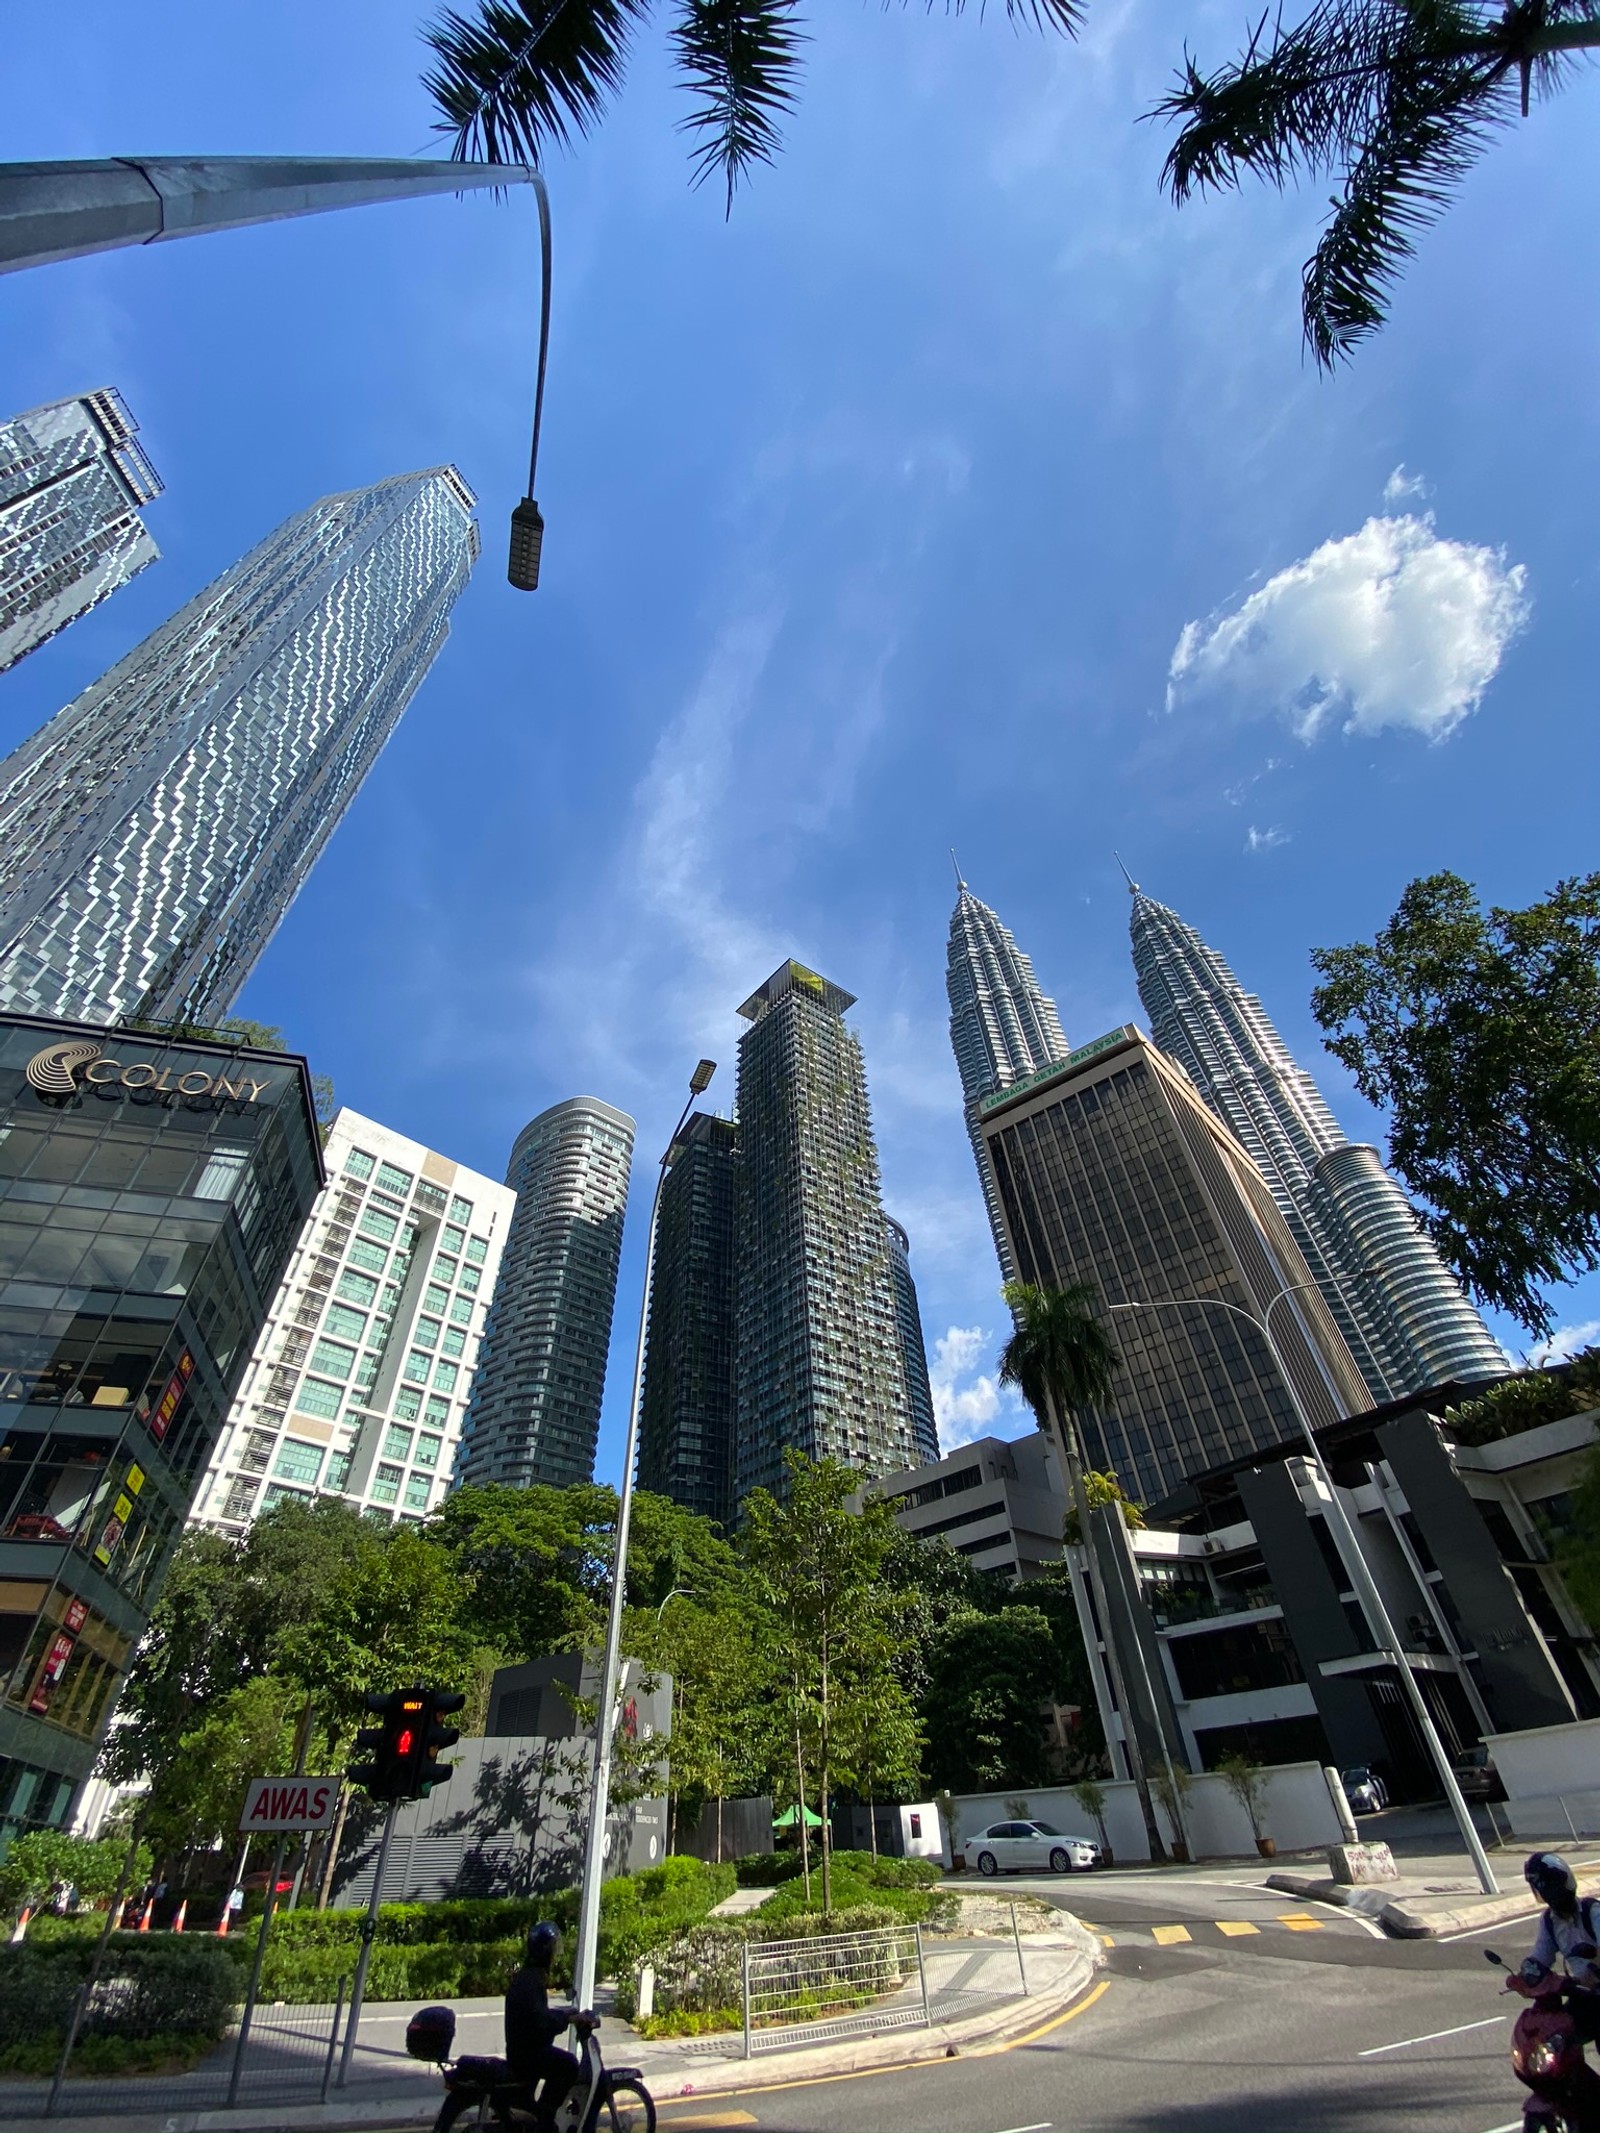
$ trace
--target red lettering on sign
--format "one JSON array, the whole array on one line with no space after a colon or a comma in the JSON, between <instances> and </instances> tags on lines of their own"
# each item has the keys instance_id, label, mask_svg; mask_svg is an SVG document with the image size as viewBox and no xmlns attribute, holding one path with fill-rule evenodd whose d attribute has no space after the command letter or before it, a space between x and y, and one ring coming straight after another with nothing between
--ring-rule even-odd
<instances>
[{"instance_id":1,"label":"red lettering on sign","mask_svg":"<svg viewBox=\"0 0 1600 2133\"><path fill-rule=\"evenodd\" d=\"M150 1432L159 1444L167 1433L194 1368L193 1354L185 1349L163 1391L161 1398L149 1419Z\"/></svg>"}]
</instances>

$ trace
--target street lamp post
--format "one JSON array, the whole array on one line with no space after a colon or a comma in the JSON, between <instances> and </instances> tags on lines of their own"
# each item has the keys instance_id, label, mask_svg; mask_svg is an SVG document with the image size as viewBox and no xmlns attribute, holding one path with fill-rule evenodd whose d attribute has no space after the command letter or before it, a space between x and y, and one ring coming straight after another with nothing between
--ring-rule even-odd
<instances>
[{"instance_id":1,"label":"street lamp post","mask_svg":"<svg viewBox=\"0 0 1600 2133\"><path fill-rule=\"evenodd\" d=\"M1261 1316L1219 1298L1180 1298L1110 1304L1109 1311L1198 1308L1225 1310L1259 1329L1283 1379L1334 1522L1344 1543L1341 1552L1379 1650L1393 1662L1484 1893L1501 1893L1442 1742L1351 1522L1329 1472L1312 1425L1269 1323L1273 1309L1292 1295L1318 1288L1317 1282L1309 1281L1284 1286L1270 1299Z\"/></svg>"},{"instance_id":2,"label":"street lamp post","mask_svg":"<svg viewBox=\"0 0 1600 2133\"><path fill-rule=\"evenodd\" d=\"M702 1058L690 1078L688 1098L660 1159L648 1223L646 1261L639 1316L633 1384L614 1546L613 1581L596 1721L595 1749L573 1978L573 2004L581 2011L591 2006L594 1997L600 1900L621 1667L621 1645L626 1579L626 1559L631 1515L655 1243L662 1192L674 1146L693 1105L712 1080L716 1062Z\"/></svg>"}]
</instances>

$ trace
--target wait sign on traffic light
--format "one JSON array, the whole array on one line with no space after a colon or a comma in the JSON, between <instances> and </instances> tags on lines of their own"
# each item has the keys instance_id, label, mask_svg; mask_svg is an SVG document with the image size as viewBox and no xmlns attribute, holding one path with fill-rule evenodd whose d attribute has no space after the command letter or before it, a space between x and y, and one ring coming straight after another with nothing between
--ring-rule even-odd
<instances>
[{"instance_id":1,"label":"wait sign on traffic light","mask_svg":"<svg viewBox=\"0 0 1600 2133\"><path fill-rule=\"evenodd\" d=\"M460 1730L439 1722L462 1708L466 1699L459 1693L423 1687L369 1695L364 1699L366 1709L381 1720L377 1726L362 1728L355 1737L355 1749L369 1759L350 1766L348 1779L375 1800L400 1801L427 1797L435 1785L448 1780L452 1767L438 1762L441 1752L458 1742Z\"/></svg>"}]
</instances>

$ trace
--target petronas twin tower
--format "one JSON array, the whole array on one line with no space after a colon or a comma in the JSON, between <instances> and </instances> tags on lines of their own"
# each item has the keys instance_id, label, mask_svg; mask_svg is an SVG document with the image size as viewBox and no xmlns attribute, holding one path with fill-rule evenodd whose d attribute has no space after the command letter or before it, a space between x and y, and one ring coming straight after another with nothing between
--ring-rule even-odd
<instances>
[{"instance_id":1,"label":"petronas twin tower","mask_svg":"<svg viewBox=\"0 0 1600 2133\"><path fill-rule=\"evenodd\" d=\"M1258 1169L1376 1405L1431 1385L1498 1374L1506 1367L1502 1352L1440 1259L1374 1148L1348 1140L1309 1075L1296 1063L1256 997L1246 993L1225 961L1173 912L1132 883L1131 943L1139 990L1157 1047L1176 1063ZM978 1171L1004 1276L1015 1272L995 1177L978 1125L980 1103L1073 1059L1056 1009L1006 925L969 888L958 872L958 896L950 927L947 974L952 1035Z\"/></svg>"}]
</instances>

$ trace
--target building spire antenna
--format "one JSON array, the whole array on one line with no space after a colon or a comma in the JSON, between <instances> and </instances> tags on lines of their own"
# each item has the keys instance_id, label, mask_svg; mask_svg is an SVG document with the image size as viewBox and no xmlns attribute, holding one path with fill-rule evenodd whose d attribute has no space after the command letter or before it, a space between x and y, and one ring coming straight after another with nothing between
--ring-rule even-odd
<instances>
[{"instance_id":1,"label":"building spire antenna","mask_svg":"<svg viewBox=\"0 0 1600 2133\"><path fill-rule=\"evenodd\" d=\"M967 885L961 873L955 851L953 847L949 849L957 885L959 890L965 890Z\"/></svg>"},{"instance_id":2,"label":"building spire antenna","mask_svg":"<svg viewBox=\"0 0 1600 2133\"><path fill-rule=\"evenodd\" d=\"M1114 851L1113 855L1123 875L1131 894L1138 895L1139 885L1133 878L1122 861L1119 854Z\"/></svg>"}]
</instances>

